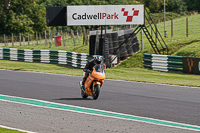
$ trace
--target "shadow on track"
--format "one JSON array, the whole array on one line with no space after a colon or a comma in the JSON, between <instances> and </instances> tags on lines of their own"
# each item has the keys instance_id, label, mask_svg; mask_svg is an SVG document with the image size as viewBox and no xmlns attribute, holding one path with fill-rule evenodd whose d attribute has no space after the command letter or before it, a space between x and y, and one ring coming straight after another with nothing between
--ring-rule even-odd
<instances>
[{"instance_id":1,"label":"shadow on track","mask_svg":"<svg viewBox=\"0 0 200 133\"><path fill-rule=\"evenodd\" d=\"M83 99L85 98L61 98L57 99L53 99L56 100L93 100L89 98Z\"/></svg>"}]
</instances>

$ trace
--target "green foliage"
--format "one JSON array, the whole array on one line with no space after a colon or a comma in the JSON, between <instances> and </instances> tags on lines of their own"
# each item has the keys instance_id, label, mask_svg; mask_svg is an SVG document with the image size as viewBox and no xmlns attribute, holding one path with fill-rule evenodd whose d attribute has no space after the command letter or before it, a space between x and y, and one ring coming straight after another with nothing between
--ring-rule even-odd
<instances>
[{"instance_id":1,"label":"green foliage","mask_svg":"<svg viewBox=\"0 0 200 133\"><path fill-rule=\"evenodd\" d=\"M41 4L37 4L33 10L34 14L33 13L31 17L30 15L31 20L33 21L33 25L31 25L33 29L33 31L41 32L45 31L46 27L47 27L46 24L46 17L43 16L46 16L46 11L45 4L43 3Z\"/></svg>"},{"instance_id":2,"label":"green foliage","mask_svg":"<svg viewBox=\"0 0 200 133\"><path fill-rule=\"evenodd\" d=\"M167 7L167 11L171 11L174 12L179 13L187 11L187 7L185 2L182 0L170 0L168 3Z\"/></svg>"},{"instance_id":3,"label":"green foliage","mask_svg":"<svg viewBox=\"0 0 200 133\"><path fill-rule=\"evenodd\" d=\"M1 24L0 30L0 34L9 34L14 33L14 34L31 32L39 31L37 32L44 31L46 28L46 20L45 16L46 16L45 6L43 3L39 4L42 1L38 0L31 1L29 0L12 0L10 5L9 10L5 11L1 8L0 13L1 11L0 18L0 26Z\"/></svg>"},{"instance_id":4,"label":"green foliage","mask_svg":"<svg viewBox=\"0 0 200 133\"><path fill-rule=\"evenodd\" d=\"M184 13L182 12L189 11L200 11L200 4L199 0L165 0L166 7L166 11L169 12ZM144 4L145 6L146 7L150 9L150 12L154 13L163 12L164 8L164 0L137 0L140 2Z\"/></svg>"},{"instance_id":5,"label":"green foliage","mask_svg":"<svg viewBox=\"0 0 200 133\"><path fill-rule=\"evenodd\" d=\"M155 13L156 12L160 12L163 10L161 9L163 5L163 0L140 0L141 2L142 3L146 6L144 7L148 7L149 8L151 12Z\"/></svg>"},{"instance_id":6,"label":"green foliage","mask_svg":"<svg viewBox=\"0 0 200 133\"><path fill-rule=\"evenodd\" d=\"M190 11L195 11L195 10L200 12L200 7L199 9L200 5L200 1L198 0L182 0L186 3L187 7L187 10Z\"/></svg>"},{"instance_id":7,"label":"green foliage","mask_svg":"<svg viewBox=\"0 0 200 133\"><path fill-rule=\"evenodd\" d=\"M181 15L177 13L170 12L166 12L166 20L174 19L177 18L181 17ZM163 21L164 21L164 17L163 13L155 13L151 14L152 19L155 20L156 20L157 23L159 19L160 22L160 20Z\"/></svg>"},{"instance_id":8,"label":"green foliage","mask_svg":"<svg viewBox=\"0 0 200 133\"><path fill-rule=\"evenodd\" d=\"M187 7L184 1L185 0L165 0L166 11L168 12L172 12L179 13L187 11ZM149 11L155 13L162 12L164 11L164 0L140 0L141 2L145 4L145 6L149 8L151 10Z\"/></svg>"}]
</instances>

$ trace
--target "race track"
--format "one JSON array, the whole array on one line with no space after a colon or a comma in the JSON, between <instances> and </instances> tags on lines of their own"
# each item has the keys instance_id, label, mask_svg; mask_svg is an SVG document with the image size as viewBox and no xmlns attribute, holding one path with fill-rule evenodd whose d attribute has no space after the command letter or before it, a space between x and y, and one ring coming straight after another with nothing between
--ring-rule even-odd
<instances>
[{"instance_id":1,"label":"race track","mask_svg":"<svg viewBox=\"0 0 200 133\"><path fill-rule=\"evenodd\" d=\"M15 71L0 70L0 94L3 95L42 100L67 105L71 105L114 112L155 119L200 126L200 88L196 87L173 86L138 82L120 81L110 80L106 79L102 89L101 90L99 98L93 101L90 97L85 100L81 98L79 84L78 84L82 77L38 73ZM0 125L8 126L36 132L86 132L90 131L95 132L134 132L132 131L143 132L195 132L195 131L150 124L145 123L104 117L78 113L59 110L55 110L44 108L30 106L11 102L0 101L0 106L1 110L0 117ZM17 112L23 112L27 115L16 115ZM32 122L31 118L36 118ZM42 120L40 124L35 124ZM56 124L51 125L51 121ZM97 124L97 121L101 122L101 124ZM16 121L22 121L21 124ZM91 124L87 123L88 120Z\"/></svg>"}]
</instances>

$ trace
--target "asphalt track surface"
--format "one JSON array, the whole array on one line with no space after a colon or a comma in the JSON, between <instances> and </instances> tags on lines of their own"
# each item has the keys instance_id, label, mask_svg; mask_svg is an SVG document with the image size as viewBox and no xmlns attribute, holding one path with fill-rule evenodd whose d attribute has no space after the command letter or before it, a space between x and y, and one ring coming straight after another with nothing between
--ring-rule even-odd
<instances>
[{"instance_id":1,"label":"asphalt track surface","mask_svg":"<svg viewBox=\"0 0 200 133\"><path fill-rule=\"evenodd\" d=\"M81 98L79 85L78 82L83 78L76 76L57 75L38 73L34 73L15 71L0 70L0 94L28 98L38 99L52 102L78 106L97 109L133 115L158 119L194 125L200 125L200 88L196 87L175 86L145 83L121 81L106 80L101 91L99 98L93 101L90 97L85 100ZM115 127L110 126L100 129L101 126L92 130L94 132L101 132L105 130L104 132L133 132L133 128L134 126L138 128L140 132L150 131L155 132L190 132L192 131L179 130L170 128L166 129L163 127L154 127L141 125L137 127L138 123L130 124L129 121L120 121L110 118L105 118L104 117L103 123L116 123ZM20 105L20 107L15 103L0 102L1 107L0 119L4 119L1 124L6 124L7 118L3 110L7 112L9 110L14 106L13 113L7 116L12 116L16 110L26 110L28 115L33 114L33 110L38 111L37 107L28 107L24 105ZM71 123L80 123L81 127L73 126L67 132L77 131L78 132L86 132L91 131L92 123L87 129L89 130L83 130L85 121L82 125L78 119L79 117L81 121L86 120L93 123L95 119L101 121L103 118L97 117L91 119L95 116L78 116L81 114L72 113L76 119ZM40 117L47 120L46 124L48 124L48 116L51 122L55 118L51 117L57 114L48 110L52 115L45 116ZM37 129L38 132L54 132L52 131L58 132L58 129L53 129L46 131L48 129L41 127L42 129ZM56 117L62 119L68 114L62 113ZM33 127L28 130L35 131ZM62 132L60 127L59 132ZM109 127L114 130L108 129ZM54 126L58 128L60 126ZM8 105L12 104L12 106ZM19 119L21 119L18 115Z\"/></svg>"}]
</instances>

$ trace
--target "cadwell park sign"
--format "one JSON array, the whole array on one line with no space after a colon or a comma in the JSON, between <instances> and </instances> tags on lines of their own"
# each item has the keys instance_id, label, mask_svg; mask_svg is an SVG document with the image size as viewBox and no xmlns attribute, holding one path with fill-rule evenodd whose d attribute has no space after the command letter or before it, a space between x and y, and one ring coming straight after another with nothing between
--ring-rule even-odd
<instances>
[{"instance_id":1,"label":"cadwell park sign","mask_svg":"<svg viewBox=\"0 0 200 133\"><path fill-rule=\"evenodd\" d=\"M48 7L46 8L47 16L46 15L47 21L47 26L64 26L93 25L143 25L144 23L144 5L89 5L79 6L75 5L77 6L66 6Z\"/></svg>"},{"instance_id":2,"label":"cadwell park sign","mask_svg":"<svg viewBox=\"0 0 200 133\"><path fill-rule=\"evenodd\" d=\"M92 6L67 6L67 25L112 25L126 25L135 24L139 25L139 24L143 25L144 23L144 5L94 5Z\"/></svg>"}]
</instances>

